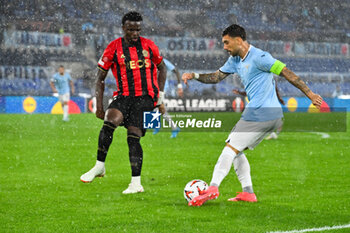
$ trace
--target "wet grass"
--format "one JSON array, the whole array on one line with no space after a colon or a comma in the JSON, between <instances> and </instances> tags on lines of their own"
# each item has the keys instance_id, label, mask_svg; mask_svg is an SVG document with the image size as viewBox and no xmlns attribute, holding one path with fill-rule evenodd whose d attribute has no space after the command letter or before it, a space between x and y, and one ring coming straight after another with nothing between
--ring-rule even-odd
<instances>
[{"instance_id":1,"label":"wet grass","mask_svg":"<svg viewBox=\"0 0 350 233\"><path fill-rule=\"evenodd\" d=\"M314 133L283 132L278 140L262 142L255 150L246 152L251 168L254 187L259 203L232 203L225 201L241 190L233 169L221 185L219 199L207 203L199 208L188 207L183 195L183 189L186 183L195 178L210 181L213 168L222 149L228 133L212 132L180 132L177 139L170 139L170 132L164 132L154 135L150 132L141 140L144 152L144 162L142 174L142 182L146 192L134 195L124 195L120 193L128 186L131 174L129 163L125 129L117 129L106 163L107 172L105 178L99 178L89 185L79 181L79 176L94 165L99 131L102 123L91 114L71 115L71 122L62 122L60 115L38 115L0 115L0 232L261 232L298 229L348 224L350 220L350 134L346 132L331 132L328 139Z\"/></svg>"}]
</instances>

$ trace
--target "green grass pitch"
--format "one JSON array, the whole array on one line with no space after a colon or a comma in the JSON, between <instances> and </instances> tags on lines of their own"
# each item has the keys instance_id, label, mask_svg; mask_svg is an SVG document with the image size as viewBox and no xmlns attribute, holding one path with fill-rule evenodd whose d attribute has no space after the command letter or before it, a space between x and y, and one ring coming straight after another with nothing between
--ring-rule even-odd
<instances>
[{"instance_id":1,"label":"green grass pitch","mask_svg":"<svg viewBox=\"0 0 350 233\"><path fill-rule=\"evenodd\" d=\"M216 200L206 203L201 207L188 207L183 195L183 189L186 183L195 178L210 181L213 169L229 132L183 132L175 139L170 139L170 132L162 132L154 136L150 131L141 141L145 153L141 180L146 192L133 195L125 195L121 193L129 184L131 173L129 164L125 128L117 129L106 162L106 176L88 184L82 183L78 177L93 166L96 158L97 140L102 122L90 114L70 115L71 121L66 123L61 121L61 115L6 115L2 114L0 120L0 232L259 232L280 231L350 224L350 132L331 132L328 139L314 133L282 132L278 140L270 141L264 140L255 150L245 152L250 162L254 187L259 203L231 203L226 200L242 189L232 169L220 187L220 197ZM349 229L340 229L335 232L349 232Z\"/></svg>"}]
</instances>

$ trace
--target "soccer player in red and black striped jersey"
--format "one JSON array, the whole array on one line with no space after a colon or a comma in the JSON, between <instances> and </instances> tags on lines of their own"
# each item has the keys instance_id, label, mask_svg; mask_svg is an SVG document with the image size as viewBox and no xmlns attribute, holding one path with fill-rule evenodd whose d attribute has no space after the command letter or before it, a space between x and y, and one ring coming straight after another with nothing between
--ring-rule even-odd
<instances>
[{"instance_id":1,"label":"soccer player in red and black striped jersey","mask_svg":"<svg viewBox=\"0 0 350 233\"><path fill-rule=\"evenodd\" d=\"M127 141L129 148L129 157L132 173L132 178L128 188L123 191L124 194L142 192L144 191L140 180L143 156L143 152L140 142L140 138L145 135L145 129L143 129L143 112L153 110L156 105L164 108L162 102L164 94L163 92L166 78L166 67L157 47L154 42L146 38L140 37L142 17L138 12L130 12L122 17L122 28L124 32L124 36L112 41L107 47L98 63L98 68L96 88L96 93L97 105L96 116L104 121L99 137L96 165L89 171L81 176L80 180L84 182L92 182L95 177L104 176L105 172L105 168L104 164L109 147L112 141L114 131L119 125L123 125L127 130ZM109 69L111 69L116 80L117 89L114 93L114 97L106 112L104 112L103 105L104 81Z\"/></svg>"}]
</instances>

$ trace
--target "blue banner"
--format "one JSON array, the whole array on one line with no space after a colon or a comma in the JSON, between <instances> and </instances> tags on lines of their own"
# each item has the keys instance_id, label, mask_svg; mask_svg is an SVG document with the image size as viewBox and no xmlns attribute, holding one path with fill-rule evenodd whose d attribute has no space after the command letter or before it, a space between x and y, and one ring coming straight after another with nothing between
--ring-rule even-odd
<instances>
[{"instance_id":1,"label":"blue banner","mask_svg":"<svg viewBox=\"0 0 350 233\"><path fill-rule=\"evenodd\" d=\"M58 114L62 114L63 112L62 106L57 97L42 97L32 96L34 97L28 96L8 96L4 97L0 97L0 112L9 113L45 113ZM86 99L81 97L71 97L71 98L68 104L69 108L69 114L77 114L86 112L87 107L86 104Z\"/></svg>"}]
</instances>

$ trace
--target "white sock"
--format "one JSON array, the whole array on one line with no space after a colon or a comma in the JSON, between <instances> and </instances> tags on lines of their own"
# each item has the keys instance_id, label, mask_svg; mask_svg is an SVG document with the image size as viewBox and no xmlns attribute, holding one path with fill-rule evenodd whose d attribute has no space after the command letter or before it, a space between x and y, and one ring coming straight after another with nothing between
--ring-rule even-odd
<instances>
[{"instance_id":1,"label":"white sock","mask_svg":"<svg viewBox=\"0 0 350 233\"><path fill-rule=\"evenodd\" d=\"M132 176L131 181L132 184L137 185L141 185L141 176Z\"/></svg>"},{"instance_id":2,"label":"white sock","mask_svg":"<svg viewBox=\"0 0 350 233\"><path fill-rule=\"evenodd\" d=\"M102 162L97 160L95 166L96 169L100 169L99 170L104 168L105 166L105 162Z\"/></svg>"},{"instance_id":3,"label":"white sock","mask_svg":"<svg viewBox=\"0 0 350 233\"><path fill-rule=\"evenodd\" d=\"M63 117L64 119L68 118L68 104L64 105L63 106Z\"/></svg>"},{"instance_id":4,"label":"white sock","mask_svg":"<svg viewBox=\"0 0 350 233\"><path fill-rule=\"evenodd\" d=\"M230 148L226 146L225 146L215 166L211 182L210 183L211 186L215 186L219 187L224 178L226 177L230 170L232 165L233 160L236 155L236 153Z\"/></svg>"},{"instance_id":5,"label":"white sock","mask_svg":"<svg viewBox=\"0 0 350 233\"><path fill-rule=\"evenodd\" d=\"M239 180L242 186L242 189L245 189L250 186L252 191L252 182L250 172L250 166L248 161L244 153L239 153L233 160L233 165Z\"/></svg>"},{"instance_id":6,"label":"white sock","mask_svg":"<svg viewBox=\"0 0 350 233\"><path fill-rule=\"evenodd\" d=\"M173 131L174 129L175 131L176 127L173 121L172 120L171 116L167 113L169 112L165 112L163 115L164 119L168 122L169 122L170 125Z\"/></svg>"}]
</instances>

